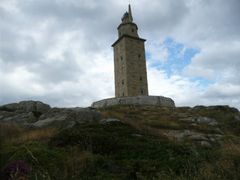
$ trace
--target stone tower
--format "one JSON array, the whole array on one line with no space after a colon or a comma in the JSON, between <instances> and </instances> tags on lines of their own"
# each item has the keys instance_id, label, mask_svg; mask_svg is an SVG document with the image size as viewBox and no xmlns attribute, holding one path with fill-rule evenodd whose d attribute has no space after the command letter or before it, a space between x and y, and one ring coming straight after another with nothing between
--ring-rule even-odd
<instances>
[{"instance_id":1,"label":"stone tower","mask_svg":"<svg viewBox=\"0 0 240 180\"><path fill-rule=\"evenodd\" d=\"M121 24L118 27L118 39L112 46L114 50L114 60L115 82L115 97L132 96L147 96L148 92L147 73L146 68L145 49L144 45L145 39L139 38L138 33L138 29L137 25L133 21L133 19L131 10L131 6L129 4L128 11L123 15Z\"/></svg>"}]
</instances>

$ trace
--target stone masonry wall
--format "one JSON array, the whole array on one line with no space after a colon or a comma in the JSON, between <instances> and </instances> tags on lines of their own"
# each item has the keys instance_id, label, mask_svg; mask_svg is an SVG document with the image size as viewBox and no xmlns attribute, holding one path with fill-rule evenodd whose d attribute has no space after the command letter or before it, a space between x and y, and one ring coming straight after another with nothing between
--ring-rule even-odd
<instances>
[{"instance_id":1,"label":"stone masonry wall","mask_svg":"<svg viewBox=\"0 0 240 180\"><path fill-rule=\"evenodd\" d=\"M144 42L142 39L127 37L123 37L114 47L114 57L115 79L115 96L118 97L129 96L148 95L147 73L146 68L145 51L144 46Z\"/></svg>"},{"instance_id":2,"label":"stone masonry wall","mask_svg":"<svg viewBox=\"0 0 240 180\"><path fill-rule=\"evenodd\" d=\"M136 96L134 97L128 97L114 98L106 99L95 102L91 105L91 107L96 108L102 108L117 105L143 105L160 106L171 107L175 107L175 105L174 101L170 98L165 97L161 96Z\"/></svg>"},{"instance_id":3,"label":"stone masonry wall","mask_svg":"<svg viewBox=\"0 0 240 180\"><path fill-rule=\"evenodd\" d=\"M127 88L128 92L127 95L129 96L148 95L147 75L146 68L145 52L144 47L144 41L143 41L136 39L126 38L126 54L127 72Z\"/></svg>"}]
</instances>

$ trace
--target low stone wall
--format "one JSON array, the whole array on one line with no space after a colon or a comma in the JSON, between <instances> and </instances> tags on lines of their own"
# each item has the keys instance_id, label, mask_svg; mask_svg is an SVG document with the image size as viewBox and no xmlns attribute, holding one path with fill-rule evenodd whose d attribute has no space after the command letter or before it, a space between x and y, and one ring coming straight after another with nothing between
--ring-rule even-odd
<instances>
[{"instance_id":1,"label":"low stone wall","mask_svg":"<svg viewBox=\"0 0 240 180\"><path fill-rule=\"evenodd\" d=\"M134 97L129 97L113 98L105 99L98 101L92 103L91 107L96 108L101 108L116 105L147 105L160 106L171 107L175 107L175 105L174 101L170 98L165 97L161 96L136 96Z\"/></svg>"}]
</instances>

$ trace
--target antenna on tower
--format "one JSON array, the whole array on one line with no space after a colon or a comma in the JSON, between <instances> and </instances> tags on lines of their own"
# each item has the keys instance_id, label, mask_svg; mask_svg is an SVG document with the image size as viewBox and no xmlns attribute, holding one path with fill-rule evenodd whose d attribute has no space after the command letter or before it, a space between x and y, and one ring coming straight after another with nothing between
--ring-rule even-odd
<instances>
[{"instance_id":1,"label":"antenna on tower","mask_svg":"<svg viewBox=\"0 0 240 180\"><path fill-rule=\"evenodd\" d=\"M131 9L130 0L129 1L128 10L129 15L129 19L132 23L133 19Z\"/></svg>"}]
</instances>

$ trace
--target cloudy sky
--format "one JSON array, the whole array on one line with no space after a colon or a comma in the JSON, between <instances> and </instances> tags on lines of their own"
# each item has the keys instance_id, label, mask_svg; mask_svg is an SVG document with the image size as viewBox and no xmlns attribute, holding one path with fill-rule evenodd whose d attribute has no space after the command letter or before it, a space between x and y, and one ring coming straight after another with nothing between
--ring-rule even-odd
<instances>
[{"instance_id":1,"label":"cloudy sky","mask_svg":"<svg viewBox=\"0 0 240 180\"><path fill-rule=\"evenodd\" d=\"M127 10L128 0L117 1L111 0L0 0L0 104L26 100L39 100L54 106L88 106L94 101L114 96L113 55L111 45L117 38L117 27L121 21L122 14ZM131 0L134 21L138 24L140 37L147 39L146 48L149 91L151 95L160 95L170 97L175 100L176 105L183 106L227 104L235 107L240 108L240 0Z\"/></svg>"}]
</instances>

